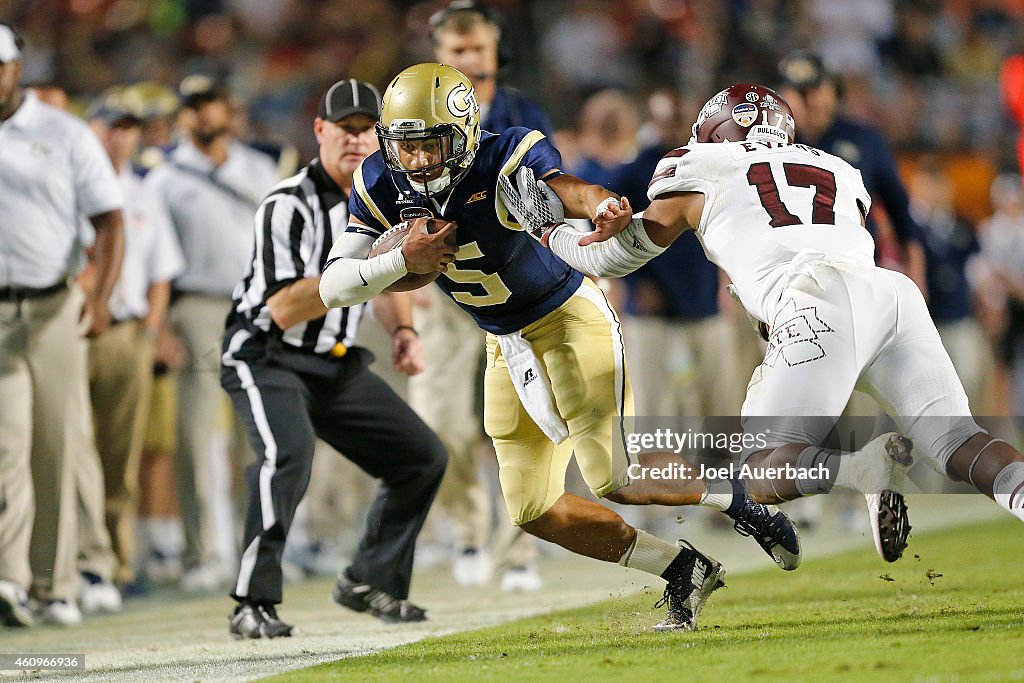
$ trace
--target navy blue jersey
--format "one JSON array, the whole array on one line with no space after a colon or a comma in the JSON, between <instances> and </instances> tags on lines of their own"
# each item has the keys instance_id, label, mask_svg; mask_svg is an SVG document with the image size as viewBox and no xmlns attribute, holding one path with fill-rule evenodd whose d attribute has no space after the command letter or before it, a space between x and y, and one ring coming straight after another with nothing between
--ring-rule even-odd
<instances>
[{"instance_id":1,"label":"navy blue jersey","mask_svg":"<svg viewBox=\"0 0 1024 683\"><path fill-rule=\"evenodd\" d=\"M615 164L607 167L591 157L583 157L567 172L589 183L601 186L619 193L624 194L612 186L618 176L623 164ZM653 175L653 170L660 158L651 166L649 175ZM640 210L634 205L634 210Z\"/></svg>"},{"instance_id":2,"label":"navy blue jersey","mask_svg":"<svg viewBox=\"0 0 1024 683\"><path fill-rule=\"evenodd\" d=\"M838 117L819 140L810 140L800 136L800 142L822 150L841 158L860 171L866 188L875 202L880 202L891 220L894 231L901 244L921 240L920 229L909 213L909 199L889 145L881 134L871 127ZM868 231L875 237L876 227L869 217L867 224Z\"/></svg>"},{"instance_id":3,"label":"navy blue jersey","mask_svg":"<svg viewBox=\"0 0 1024 683\"><path fill-rule=\"evenodd\" d=\"M933 320L937 323L956 322L969 316L971 312L971 290L967 279L966 268L969 258L979 250L979 244L973 228L969 224L955 216L947 214L936 214L921 223L927 267L928 304Z\"/></svg>"},{"instance_id":4,"label":"navy blue jersey","mask_svg":"<svg viewBox=\"0 0 1024 683\"><path fill-rule=\"evenodd\" d=\"M348 230L376 236L401 221L401 210L412 206L429 208L436 216L457 222L458 253L456 263L436 280L442 290L473 316L482 329L497 334L514 332L550 313L568 299L581 284L583 276L527 234L499 200L496 188L499 174L510 176L521 166L530 166L539 179L558 169L561 160L558 152L540 132L519 127L508 129L499 135L483 132L476 158L470 170L447 194L431 199L408 199L397 189L396 182L409 189L405 177L392 177L379 151L363 161L356 173L349 202L350 215L369 226L350 225Z\"/></svg>"}]
</instances>

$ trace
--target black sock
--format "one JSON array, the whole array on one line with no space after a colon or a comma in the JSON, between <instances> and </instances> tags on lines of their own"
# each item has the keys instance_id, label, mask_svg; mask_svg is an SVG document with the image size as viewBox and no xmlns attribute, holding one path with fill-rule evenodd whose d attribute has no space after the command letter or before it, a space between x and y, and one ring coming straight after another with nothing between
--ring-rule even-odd
<instances>
[{"instance_id":1,"label":"black sock","mask_svg":"<svg viewBox=\"0 0 1024 683\"><path fill-rule=\"evenodd\" d=\"M670 582L675 578L686 573L689 569L693 562L695 557L695 552L687 547L683 547L678 554L660 576Z\"/></svg>"},{"instance_id":2,"label":"black sock","mask_svg":"<svg viewBox=\"0 0 1024 683\"><path fill-rule=\"evenodd\" d=\"M734 479L729 481L733 487L733 496L732 501L729 507L724 513L733 518L742 510L746 503L747 498L745 486L741 479Z\"/></svg>"}]
</instances>

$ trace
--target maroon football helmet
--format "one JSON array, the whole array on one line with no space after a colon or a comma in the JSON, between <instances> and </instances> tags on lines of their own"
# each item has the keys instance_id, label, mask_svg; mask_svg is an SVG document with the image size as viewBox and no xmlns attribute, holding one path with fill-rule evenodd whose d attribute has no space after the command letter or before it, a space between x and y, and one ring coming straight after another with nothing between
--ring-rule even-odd
<instances>
[{"instance_id":1,"label":"maroon football helmet","mask_svg":"<svg viewBox=\"0 0 1024 683\"><path fill-rule=\"evenodd\" d=\"M750 138L783 143L793 142L795 138L795 121L790 106L777 92L764 86L746 83L733 85L715 95L702 107L692 128L691 142L736 142Z\"/></svg>"}]
</instances>

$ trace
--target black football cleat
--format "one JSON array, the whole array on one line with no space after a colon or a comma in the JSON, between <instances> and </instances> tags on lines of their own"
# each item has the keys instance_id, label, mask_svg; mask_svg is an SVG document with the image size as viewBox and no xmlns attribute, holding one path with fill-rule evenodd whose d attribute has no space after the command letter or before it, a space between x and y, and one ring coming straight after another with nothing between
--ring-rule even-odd
<instances>
[{"instance_id":1,"label":"black football cleat","mask_svg":"<svg viewBox=\"0 0 1024 683\"><path fill-rule=\"evenodd\" d=\"M734 528L739 534L753 538L781 569L788 571L796 569L801 561L801 549L798 533L795 526L785 513L776 507L758 503L744 495L742 502L735 511L725 511L727 515L734 520Z\"/></svg>"},{"instance_id":2,"label":"black football cleat","mask_svg":"<svg viewBox=\"0 0 1024 683\"><path fill-rule=\"evenodd\" d=\"M346 570L340 573L335 587L332 593L332 598L336 603L358 612L368 612L386 623L404 623L421 622L427 620L426 611L407 600L402 600L370 585L353 580Z\"/></svg>"},{"instance_id":3,"label":"black football cleat","mask_svg":"<svg viewBox=\"0 0 1024 683\"><path fill-rule=\"evenodd\" d=\"M668 616L652 627L657 631L695 630L698 616L705 603L713 591L725 586L724 578L725 570L719 562L701 553L686 541L679 541L681 552L662 576L666 579L667 583L662 599L655 604L655 609L668 605Z\"/></svg>"},{"instance_id":4,"label":"black football cleat","mask_svg":"<svg viewBox=\"0 0 1024 683\"><path fill-rule=\"evenodd\" d=\"M230 621L229 633L236 639L251 639L289 637L298 631L292 625L288 625L277 617L275 605L267 603L259 603L243 600L236 608L233 614L229 617Z\"/></svg>"}]
</instances>

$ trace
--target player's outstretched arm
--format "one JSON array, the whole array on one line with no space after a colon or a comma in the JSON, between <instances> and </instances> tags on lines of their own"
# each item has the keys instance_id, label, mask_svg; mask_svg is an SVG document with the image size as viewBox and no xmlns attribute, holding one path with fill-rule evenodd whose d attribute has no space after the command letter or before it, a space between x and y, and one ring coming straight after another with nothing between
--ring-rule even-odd
<instances>
[{"instance_id":1,"label":"player's outstretched arm","mask_svg":"<svg viewBox=\"0 0 1024 683\"><path fill-rule=\"evenodd\" d=\"M705 203L704 194L696 192L675 192L662 195L654 199L646 209L642 212L645 232L656 245L666 247L687 230L691 229L695 230L699 227Z\"/></svg>"},{"instance_id":2,"label":"player's outstretched arm","mask_svg":"<svg viewBox=\"0 0 1024 683\"><path fill-rule=\"evenodd\" d=\"M571 218L586 218L593 222L595 229L580 239L579 246L586 246L593 243L605 241L627 229L632 218L632 211L627 198L618 196L601 186L588 183L572 175L565 174L548 179L545 183L563 204L565 215Z\"/></svg>"},{"instance_id":3,"label":"player's outstretched arm","mask_svg":"<svg viewBox=\"0 0 1024 683\"><path fill-rule=\"evenodd\" d=\"M346 231L334 243L320 279L319 294L325 306L332 308L356 305L368 301L407 273L405 260L401 249L395 249L371 258L367 258L374 238L359 232Z\"/></svg>"},{"instance_id":4,"label":"player's outstretched arm","mask_svg":"<svg viewBox=\"0 0 1024 683\"><path fill-rule=\"evenodd\" d=\"M581 232L562 222L561 206L557 195L541 181L535 179L532 169L525 167L517 172L514 186L507 177L499 177L499 192L506 206L528 232L574 268L595 277L621 277L635 271L660 253L690 225L683 220L690 200L677 199L679 195L689 195L694 193L679 193L665 200L655 200L664 204L655 211L655 219L649 222L646 217L647 213L630 215L626 228L601 241L589 243L583 241L590 233ZM703 196L697 194L703 206Z\"/></svg>"}]
</instances>

